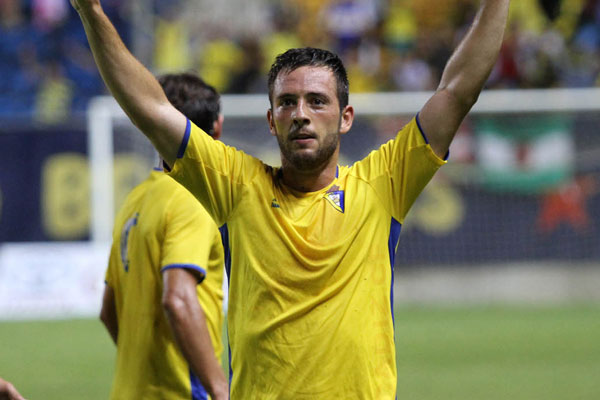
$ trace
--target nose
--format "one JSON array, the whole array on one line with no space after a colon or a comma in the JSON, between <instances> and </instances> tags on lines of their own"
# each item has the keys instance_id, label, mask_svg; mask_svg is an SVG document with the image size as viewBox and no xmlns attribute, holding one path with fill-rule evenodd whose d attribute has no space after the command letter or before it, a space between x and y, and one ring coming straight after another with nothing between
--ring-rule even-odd
<instances>
[{"instance_id":1,"label":"nose","mask_svg":"<svg viewBox=\"0 0 600 400\"><path fill-rule=\"evenodd\" d=\"M297 104L293 114L292 117L295 123L302 126L302 125L309 124L310 122L309 116L307 110L307 104L304 100L300 100Z\"/></svg>"}]
</instances>

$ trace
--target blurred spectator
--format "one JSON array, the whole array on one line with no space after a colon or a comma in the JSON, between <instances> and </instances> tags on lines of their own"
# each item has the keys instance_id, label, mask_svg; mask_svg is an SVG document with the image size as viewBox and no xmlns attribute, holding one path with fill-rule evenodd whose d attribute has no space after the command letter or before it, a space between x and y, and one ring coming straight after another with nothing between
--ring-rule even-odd
<instances>
[{"instance_id":1,"label":"blurred spectator","mask_svg":"<svg viewBox=\"0 0 600 400\"><path fill-rule=\"evenodd\" d=\"M369 68L373 65L367 61L373 60L377 61L379 58L379 50L375 45L370 49L358 43L345 50L345 64L350 85L350 89L352 93L369 92L376 92L380 90L379 81L377 74L379 68ZM372 54L362 54L368 52L368 50L372 50Z\"/></svg>"},{"instance_id":2,"label":"blurred spectator","mask_svg":"<svg viewBox=\"0 0 600 400\"><path fill-rule=\"evenodd\" d=\"M214 87L218 92L225 92L227 88L231 85L232 78L238 74L243 69L243 53L239 46L233 41L227 38L223 38L206 43L203 47L199 57L200 58L199 75L203 77L205 81Z\"/></svg>"},{"instance_id":3,"label":"blurred spectator","mask_svg":"<svg viewBox=\"0 0 600 400\"><path fill-rule=\"evenodd\" d=\"M265 74L267 74L274 59L280 54L291 48L301 47L303 44L296 33L296 29L299 17L295 8L285 7L280 4L272 7L271 10L272 32L268 34L260 40L260 44L261 52L263 56L261 62L261 71Z\"/></svg>"},{"instance_id":4,"label":"blurred spectator","mask_svg":"<svg viewBox=\"0 0 600 400\"><path fill-rule=\"evenodd\" d=\"M155 25L155 41L153 66L157 73L165 73L175 71L184 71L190 69L192 65L192 59L190 56L190 47L191 39L186 19L184 16L186 10L182 1L172 1L170 2L159 2Z\"/></svg>"},{"instance_id":5,"label":"blurred spectator","mask_svg":"<svg viewBox=\"0 0 600 400\"><path fill-rule=\"evenodd\" d=\"M5 115L13 114L26 107L30 102L31 93L35 90L36 80L34 75L28 75L31 69L27 61L36 58L30 56L36 52L36 46L41 36L38 31L32 29L24 12L25 8L20 0L0 0L0 73L2 77L0 81L0 114Z\"/></svg>"},{"instance_id":6,"label":"blurred spectator","mask_svg":"<svg viewBox=\"0 0 600 400\"><path fill-rule=\"evenodd\" d=\"M590 52L579 46L576 45L571 47L568 53L567 61L562 76L562 80L563 86L572 87L590 87L594 85L598 78L600 69L600 60L597 51Z\"/></svg>"},{"instance_id":7,"label":"blurred spectator","mask_svg":"<svg viewBox=\"0 0 600 400\"><path fill-rule=\"evenodd\" d=\"M564 82L565 86L576 87L584 87L593 86L596 82L600 73L600 1L596 0L587 0L583 6L573 37L572 44L569 49L569 53L568 62L565 68L564 73L565 77Z\"/></svg>"},{"instance_id":8,"label":"blurred spectator","mask_svg":"<svg viewBox=\"0 0 600 400\"><path fill-rule=\"evenodd\" d=\"M68 0L31 0L32 16L32 23L39 29L46 32L51 31L64 24L68 16L70 6Z\"/></svg>"},{"instance_id":9,"label":"blurred spectator","mask_svg":"<svg viewBox=\"0 0 600 400\"><path fill-rule=\"evenodd\" d=\"M84 111L88 98L103 93L104 89L86 44L81 25L67 0L0 0L0 72L3 78L0 84L0 115L31 117L42 123L58 123L65 120L72 110ZM114 0L106 0L105 9L113 18L119 27L120 20L115 13Z\"/></svg>"},{"instance_id":10,"label":"blurred spectator","mask_svg":"<svg viewBox=\"0 0 600 400\"><path fill-rule=\"evenodd\" d=\"M375 4L370 2L364 2L356 11L363 7L371 11L368 23L363 23L360 29L360 35L352 38L349 35L337 42L339 46L343 47L339 51L340 56L344 59L349 79L351 83L350 91L355 93L360 92L375 92L385 90L389 79L386 75L389 69L388 62L388 54L385 48L383 36L384 34L382 21L376 15L376 11Z\"/></svg>"},{"instance_id":11,"label":"blurred spectator","mask_svg":"<svg viewBox=\"0 0 600 400\"><path fill-rule=\"evenodd\" d=\"M35 97L34 114L34 120L39 123L47 125L51 125L68 122L68 117L70 116L71 106L73 99L75 84L66 77L61 63L55 59L50 59L45 64L46 68L43 69L40 85Z\"/></svg>"},{"instance_id":12,"label":"blurred spectator","mask_svg":"<svg viewBox=\"0 0 600 400\"><path fill-rule=\"evenodd\" d=\"M377 25L379 17L379 11L375 0L336 0L331 2L329 6L324 7L322 17L323 24L327 30L330 37L332 50L340 54L344 54L347 50L360 44L361 39L366 33L370 31Z\"/></svg>"},{"instance_id":13,"label":"blurred spectator","mask_svg":"<svg viewBox=\"0 0 600 400\"><path fill-rule=\"evenodd\" d=\"M392 1L385 13L386 16L383 22L383 38L385 45L397 51L401 52L413 48L418 32L418 28L416 18L412 9L399 1Z\"/></svg>"},{"instance_id":14,"label":"blurred spectator","mask_svg":"<svg viewBox=\"0 0 600 400\"><path fill-rule=\"evenodd\" d=\"M295 14L296 22L296 34L303 45L315 47L327 47L328 39L326 32L322 27L319 17L323 8L327 7L332 0L289 0L278 3L278 7L288 8Z\"/></svg>"},{"instance_id":15,"label":"blurred spectator","mask_svg":"<svg viewBox=\"0 0 600 400\"><path fill-rule=\"evenodd\" d=\"M87 100L94 96L105 93L105 87L100 77L92 56L87 46L87 42L79 23L75 26L76 20L70 20L65 29L69 34L63 38L61 43L62 65L66 77L73 83L73 94L72 111L76 112L80 112L85 110L87 106Z\"/></svg>"},{"instance_id":16,"label":"blurred spectator","mask_svg":"<svg viewBox=\"0 0 600 400\"><path fill-rule=\"evenodd\" d=\"M424 60L416 55L415 50L409 50L397 55L392 68L393 81L397 89L401 91L425 91L434 89L435 82L431 66Z\"/></svg>"},{"instance_id":17,"label":"blurred spectator","mask_svg":"<svg viewBox=\"0 0 600 400\"><path fill-rule=\"evenodd\" d=\"M154 19L132 19L134 2L118 0L103 0L103 7L129 46L148 42L150 46L137 46L141 56L154 71L179 71L197 68L207 80L221 91L247 93L266 91L265 74L275 56L292 47L311 46L329 48L338 52L347 65L354 91L432 90L453 48L474 16L476 0L301 0L202 3L185 1L149 0ZM89 98L106 92L94 66L78 19L66 0L0 0L0 72L3 78L0 84L0 115L12 114L18 111L40 115L41 93L63 93L63 103L71 98L71 111L84 111ZM512 2L510 27L500 59L489 81L489 88L589 87L600 84L600 0L521 0Z\"/></svg>"},{"instance_id":18,"label":"blurred spectator","mask_svg":"<svg viewBox=\"0 0 600 400\"><path fill-rule=\"evenodd\" d=\"M498 61L488 80L488 86L490 87L510 89L518 87L520 78L519 71L519 67L517 64L517 58L519 34L517 25L513 22L509 26L505 35L505 39L500 53Z\"/></svg>"},{"instance_id":19,"label":"blurred spectator","mask_svg":"<svg viewBox=\"0 0 600 400\"><path fill-rule=\"evenodd\" d=\"M225 93L262 93L267 85L266 75L261 68L265 63L260 44L256 38L249 37L241 41L240 46L242 53L240 59L241 65L232 78Z\"/></svg>"}]
</instances>

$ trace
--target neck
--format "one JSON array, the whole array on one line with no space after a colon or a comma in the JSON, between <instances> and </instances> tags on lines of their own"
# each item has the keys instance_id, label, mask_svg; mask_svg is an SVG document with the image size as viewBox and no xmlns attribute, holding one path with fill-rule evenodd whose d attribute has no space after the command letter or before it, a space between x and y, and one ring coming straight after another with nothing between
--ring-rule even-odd
<instances>
[{"instance_id":1,"label":"neck","mask_svg":"<svg viewBox=\"0 0 600 400\"><path fill-rule=\"evenodd\" d=\"M322 189L330 184L335 179L337 168L337 157L331 157L326 165L320 167L310 171L297 169L297 168L285 160L283 160L281 169L282 175L282 180L285 185L295 190L302 192L313 192Z\"/></svg>"}]
</instances>

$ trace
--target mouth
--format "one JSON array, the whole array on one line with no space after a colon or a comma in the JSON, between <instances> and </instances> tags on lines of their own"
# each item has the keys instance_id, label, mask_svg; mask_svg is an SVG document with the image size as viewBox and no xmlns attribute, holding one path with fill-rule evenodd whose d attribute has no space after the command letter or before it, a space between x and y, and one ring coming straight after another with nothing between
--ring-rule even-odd
<instances>
[{"instance_id":1,"label":"mouth","mask_svg":"<svg viewBox=\"0 0 600 400\"><path fill-rule=\"evenodd\" d=\"M290 135L290 139L291 141L300 142L308 142L308 141L316 139L316 134L313 133L308 131L300 130L302 131L294 132Z\"/></svg>"}]
</instances>

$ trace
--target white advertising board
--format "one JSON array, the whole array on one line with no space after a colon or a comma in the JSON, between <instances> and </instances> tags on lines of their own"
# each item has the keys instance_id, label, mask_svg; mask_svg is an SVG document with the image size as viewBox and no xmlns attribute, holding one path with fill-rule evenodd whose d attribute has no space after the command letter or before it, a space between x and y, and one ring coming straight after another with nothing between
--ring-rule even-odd
<instances>
[{"instance_id":1,"label":"white advertising board","mask_svg":"<svg viewBox=\"0 0 600 400\"><path fill-rule=\"evenodd\" d=\"M45 319L79 317L89 317L99 314L104 284L104 276L110 245L94 244L87 242L61 243L13 243L0 245L0 320L23 319Z\"/></svg>"}]
</instances>

